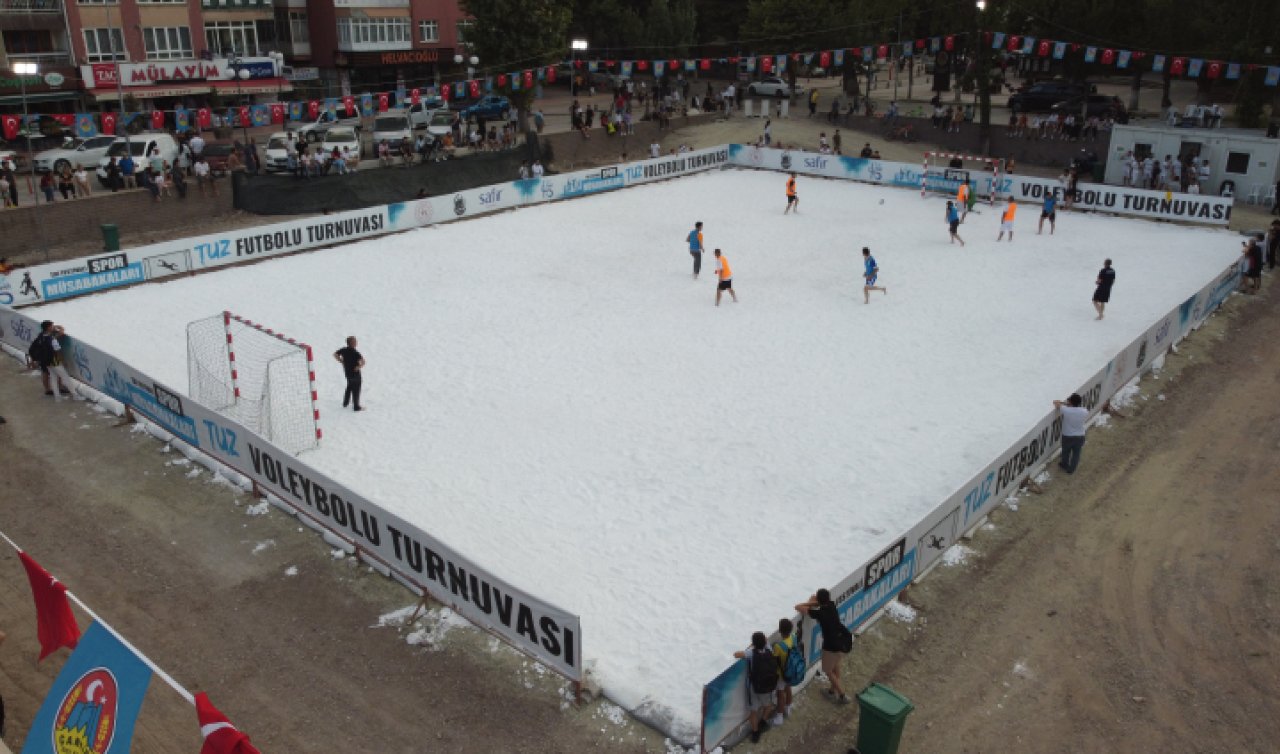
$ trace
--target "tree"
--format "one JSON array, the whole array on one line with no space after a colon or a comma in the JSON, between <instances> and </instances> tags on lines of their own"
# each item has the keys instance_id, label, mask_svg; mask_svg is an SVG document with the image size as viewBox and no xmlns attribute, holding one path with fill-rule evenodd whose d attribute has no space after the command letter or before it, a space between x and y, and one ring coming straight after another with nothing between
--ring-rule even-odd
<instances>
[{"instance_id":1,"label":"tree","mask_svg":"<svg viewBox=\"0 0 1280 754\"><path fill-rule=\"evenodd\" d=\"M560 62L568 49L567 34L572 13L572 0L463 0L463 10L474 18L474 22L467 32L467 43L473 53L480 57L483 68L505 73ZM529 87L511 91L511 98L520 115L520 122L528 132L528 112L533 93Z\"/></svg>"}]
</instances>

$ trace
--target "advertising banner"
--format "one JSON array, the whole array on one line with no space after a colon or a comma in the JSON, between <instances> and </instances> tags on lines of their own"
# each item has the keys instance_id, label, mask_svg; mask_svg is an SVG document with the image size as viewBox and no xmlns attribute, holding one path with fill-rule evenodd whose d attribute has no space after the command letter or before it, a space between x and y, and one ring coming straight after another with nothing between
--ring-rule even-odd
<instances>
[{"instance_id":1,"label":"advertising banner","mask_svg":"<svg viewBox=\"0 0 1280 754\"><path fill-rule=\"evenodd\" d=\"M71 337L65 351L67 367L74 377L127 406L192 447L198 449L250 479L298 511L382 560L401 576L481 627L494 632L517 648L573 680L581 680L581 625L577 616L520 590L462 556L418 527L390 513L231 420L86 343ZM0 309L0 340L25 352L37 332L37 321L12 310Z\"/></svg>"},{"instance_id":2,"label":"advertising banner","mask_svg":"<svg viewBox=\"0 0 1280 754\"><path fill-rule=\"evenodd\" d=\"M1050 410L1028 433L907 532L830 589L843 623L855 632L933 564L964 533L974 529L995 506L1017 490L1023 481L1051 457L1061 445L1061 420L1057 410ZM1093 417L1114 394L1203 321L1241 284L1241 270L1234 264L1152 326L1077 390ZM745 664L737 661L704 687L702 738L702 751L710 751L726 740L747 721L749 713ZM800 622L796 619L811 674L819 666L821 653L821 628L813 621Z\"/></svg>"}]
</instances>

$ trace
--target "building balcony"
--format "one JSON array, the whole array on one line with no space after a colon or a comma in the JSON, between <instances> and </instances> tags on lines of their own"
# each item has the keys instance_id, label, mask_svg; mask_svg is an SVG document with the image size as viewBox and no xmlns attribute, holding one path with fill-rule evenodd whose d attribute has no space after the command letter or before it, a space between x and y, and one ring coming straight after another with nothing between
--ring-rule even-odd
<instances>
[{"instance_id":1,"label":"building balcony","mask_svg":"<svg viewBox=\"0 0 1280 754\"><path fill-rule=\"evenodd\" d=\"M410 0L334 0L334 6L338 8L410 8Z\"/></svg>"},{"instance_id":2,"label":"building balcony","mask_svg":"<svg viewBox=\"0 0 1280 754\"><path fill-rule=\"evenodd\" d=\"M388 42L384 41L376 42L363 42L339 41L337 47L340 51L349 52L375 52L409 50L413 50L413 43L410 41L396 42Z\"/></svg>"},{"instance_id":3,"label":"building balcony","mask_svg":"<svg viewBox=\"0 0 1280 754\"><path fill-rule=\"evenodd\" d=\"M270 0L201 0L201 5L204 10L255 10L272 9L274 6Z\"/></svg>"},{"instance_id":4,"label":"building balcony","mask_svg":"<svg viewBox=\"0 0 1280 754\"><path fill-rule=\"evenodd\" d=\"M7 13L60 13L62 9L62 0L0 0L0 14Z\"/></svg>"},{"instance_id":5,"label":"building balcony","mask_svg":"<svg viewBox=\"0 0 1280 754\"><path fill-rule=\"evenodd\" d=\"M49 51L34 53L18 53L10 52L6 54L10 64L17 62L31 62L43 66L68 66L72 65L71 57L69 51Z\"/></svg>"}]
</instances>

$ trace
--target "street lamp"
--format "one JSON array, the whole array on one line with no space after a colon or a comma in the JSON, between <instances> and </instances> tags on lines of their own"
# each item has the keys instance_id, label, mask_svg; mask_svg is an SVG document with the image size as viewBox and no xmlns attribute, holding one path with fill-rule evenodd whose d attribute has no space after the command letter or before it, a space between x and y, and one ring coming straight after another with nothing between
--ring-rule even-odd
<instances>
[{"instance_id":1,"label":"street lamp","mask_svg":"<svg viewBox=\"0 0 1280 754\"><path fill-rule=\"evenodd\" d=\"M465 56L459 53L454 55L454 61L456 65L467 64L467 78L469 82L474 76L475 68L480 62L479 58L475 55Z\"/></svg>"},{"instance_id":2,"label":"street lamp","mask_svg":"<svg viewBox=\"0 0 1280 754\"><path fill-rule=\"evenodd\" d=\"M571 95L576 97L578 93L577 76L577 56L578 52L584 52L589 49L589 44L586 39L576 38L571 41L571 46L572 70L570 71L571 81Z\"/></svg>"},{"instance_id":3,"label":"street lamp","mask_svg":"<svg viewBox=\"0 0 1280 754\"><path fill-rule=\"evenodd\" d=\"M34 203L38 207L40 193L37 179L35 157L32 146L27 97L25 82L27 76L37 76L39 69L38 64L34 62L13 62L12 67L13 73L19 78L22 103L23 107L23 122L26 128L26 136L28 159L30 163L34 193ZM44 247L45 260L48 261L49 255L49 250L43 239L42 222L39 218L35 218L40 245Z\"/></svg>"},{"instance_id":4,"label":"street lamp","mask_svg":"<svg viewBox=\"0 0 1280 754\"><path fill-rule=\"evenodd\" d=\"M237 99L243 108L242 82L248 80L251 75L250 71L246 68L243 59L237 56L228 62L232 69L237 85ZM249 146L249 137L247 131L247 118L240 117L245 146Z\"/></svg>"}]
</instances>

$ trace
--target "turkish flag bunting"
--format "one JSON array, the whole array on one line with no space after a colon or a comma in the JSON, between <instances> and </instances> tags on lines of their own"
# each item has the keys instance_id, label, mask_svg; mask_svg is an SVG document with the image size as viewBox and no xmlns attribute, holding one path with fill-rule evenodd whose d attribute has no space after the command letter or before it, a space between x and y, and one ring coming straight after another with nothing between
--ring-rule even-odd
<instances>
[{"instance_id":1,"label":"turkish flag bunting","mask_svg":"<svg viewBox=\"0 0 1280 754\"><path fill-rule=\"evenodd\" d=\"M1106 65L1110 65L1114 63L1116 54L1114 49L1107 48L1102 51L1101 62Z\"/></svg>"},{"instance_id":2,"label":"turkish flag bunting","mask_svg":"<svg viewBox=\"0 0 1280 754\"><path fill-rule=\"evenodd\" d=\"M320 102L317 100L310 100L307 105L308 116L310 119L314 119L319 116Z\"/></svg>"},{"instance_id":3,"label":"turkish flag bunting","mask_svg":"<svg viewBox=\"0 0 1280 754\"><path fill-rule=\"evenodd\" d=\"M440 88L440 93L441 99L445 102L449 101L451 87L447 83ZM415 99L413 104L417 104L417 100ZM415 93L419 90L414 90Z\"/></svg>"},{"instance_id":4,"label":"turkish flag bunting","mask_svg":"<svg viewBox=\"0 0 1280 754\"><path fill-rule=\"evenodd\" d=\"M877 47L877 58L882 59L886 58L888 55L888 45L882 44Z\"/></svg>"},{"instance_id":5,"label":"turkish flag bunting","mask_svg":"<svg viewBox=\"0 0 1280 754\"><path fill-rule=\"evenodd\" d=\"M944 40L944 49L949 52L954 50L955 43L955 39L954 35L947 35Z\"/></svg>"},{"instance_id":6,"label":"turkish flag bunting","mask_svg":"<svg viewBox=\"0 0 1280 754\"><path fill-rule=\"evenodd\" d=\"M285 107L283 103L275 103L271 105L271 118L273 123L278 124L283 123L285 119Z\"/></svg>"},{"instance_id":7,"label":"turkish flag bunting","mask_svg":"<svg viewBox=\"0 0 1280 754\"><path fill-rule=\"evenodd\" d=\"M204 741L200 754L262 754L250 742L249 737L230 723L229 719L214 706L204 691L195 696L195 704L201 731Z\"/></svg>"},{"instance_id":8,"label":"turkish flag bunting","mask_svg":"<svg viewBox=\"0 0 1280 754\"><path fill-rule=\"evenodd\" d=\"M1037 51L1039 56L1046 57L1050 54L1051 48L1051 42L1047 40L1041 40L1038 44Z\"/></svg>"},{"instance_id":9,"label":"turkish flag bunting","mask_svg":"<svg viewBox=\"0 0 1280 754\"><path fill-rule=\"evenodd\" d=\"M378 111L383 112L389 108L389 95L386 93L378 93Z\"/></svg>"},{"instance_id":10,"label":"turkish flag bunting","mask_svg":"<svg viewBox=\"0 0 1280 754\"><path fill-rule=\"evenodd\" d=\"M421 93L419 88L415 88L410 90L410 100L411 104L416 105L420 103Z\"/></svg>"},{"instance_id":11,"label":"turkish flag bunting","mask_svg":"<svg viewBox=\"0 0 1280 754\"><path fill-rule=\"evenodd\" d=\"M348 95L343 97L342 101L345 112L348 116L354 115L355 111L355 100L354 96Z\"/></svg>"},{"instance_id":12,"label":"turkish flag bunting","mask_svg":"<svg viewBox=\"0 0 1280 754\"><path fill-rule=\"evenodd\" d=\"M772 56L766 56L761 58L761 67L762 73L767 74L771 72L772 66Z\"/></svg>"},{"instance_id":13,"label":"turkish flag bunting","mask_svg":"<svg viewBox=\"0 0 1280 754\"><path fill-rule=\"evenodd\" d=\"M469 91L470 97L475 98L480 97L480 85L478 80L473 80L469 82Z\"/></svg>"},{"instance_id":14,"label":"turkish flag bunting","mask_svg":"<svg viewBox=\"0 0 1280 754\"><path fill-rule=\"evenodd\" d=\"M37 563L26 552L20 552L20 558L27 574L36 604L38 625L37 633L41 646L40 661L62 646L74 649L78 643L80 632L66 595L66 588ZM9 119L17 116L5 116L5 126L7 131Z\"/></svg>"},{"instance_id":15,"label":"turkish flag bunting","mask_svg":"<svg viewBox=\"0 0 1280 754\"><path fill-rule=\"evenodd\" d=\"M241 106L238 110L239 125L246 126L251 125L251 117L250 108L247 106Z\"/></svg>"},{"instance_id":16,"label":"turkish flag bunting","mask_svg":"<svg viewBox=\"0 0 1280 754\"><path fill-rule=\"evenodd\" d=\"M915 46L917 50L921 50L925 49L926 43L925 39L917 39L915 42Z\"/></svg>"},{"instance_id":17,"label":"turkish flag bunting","mask_svg":"<svg viewBox=\"0 0 1280 754\"><path fill-rule=\"evenodd\" d=\"M710 59L703 58L705 59L701 59L699 66L702 71L710 70L711 64Z\"/></svg>"},{"instance_id":18,"label":"turkish flag bunting","mask_svg":"<svg viewBox=\"0 0 1280 754\"><path fill-rule=\"evenodd\" d=\"M506 74L499 74L497 78L497 82L499 87L505 87L507 83L507 78Z\"/></svg>"},{"instance_id":19,"label":"turkish flag bunting","mask_svg":"<svg viewBox=\"0 0 1280 754\"><path fill-rule=\"evenodd\" d=\"M3 120L3 135L6 140L11 141L17 139L20 128L20 116L14 115L5 115L1 116Z\"/></svg>"},{"instance_id":20,"label":"turkish flag bunting","mask_svg":"<svg viewBox=\"0 0 1280 754\"><path fill-rule=\"evenodd\" d=\"M1170 71L1172 75L1181 75L1185 72L1186 66L1186 58L1176 57L1172 60Z\"/></svg>"},{"instance_id":21,"label":"turkish flag bunting","mask_svg":"<svg viewBox=\"0 0 1280 754\"><path fill-rule=\"evenodd\" d=\"M164 118L165 120L164 112L158 110L151 113L151 122L153 130L163 130L164 126Z\"/></svg>"},{"instance_id":22,"label":"turkish flag bunting","mask_svg":"<svg viewBox=\"0 0 1280 754\"><path fill-rule=\"evenodd\" d=\"M829 51L825 51L820 54L819 59L819 63L820 67L826 68L830 67L831 61L831 54Z\"/></svg>"},{"instance_id":23,"label":"turkish flag bunting","mask_svg":"<svg viewBox=\"0 0 1280 754\"><path fill-rule=\"evenodd\" d=\"M1210 79L1218 79L1222 71L1222 63L1218 61L1211 61L1207 68L1207 77Z\"/></svg>"},{"instance_id":24,"label":"turkish flag bunting","mask_svg":"<svg viewBox=\"0 0 1280 754\"><path fill-rule=\"evenodd\" d=\"M526 70L522 72L523 84L526 89L533 87L534 83L533 70Z\"/></svg>"}]
</instances>

